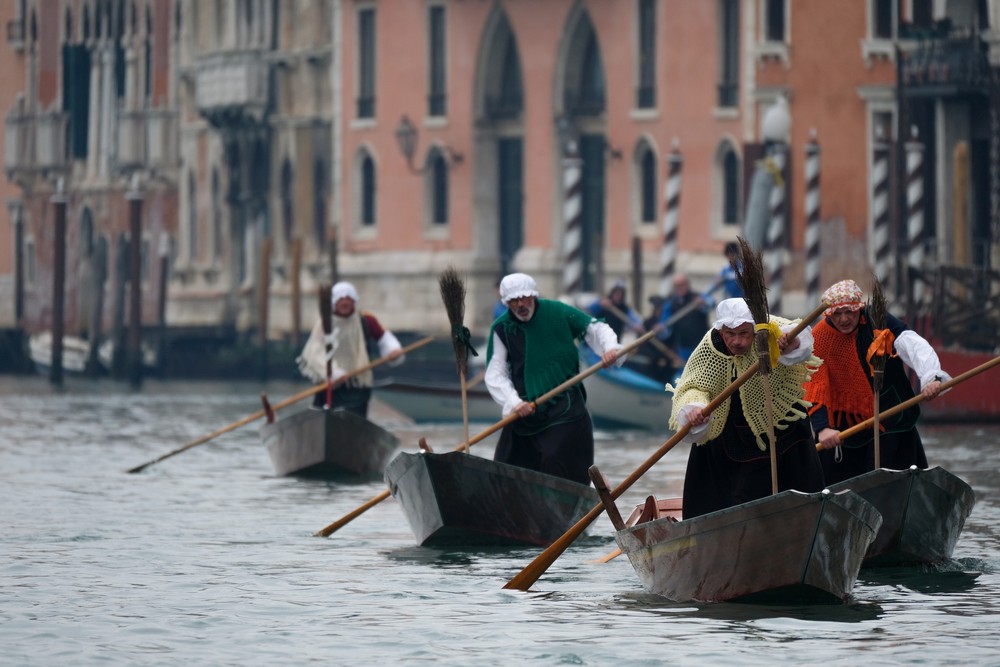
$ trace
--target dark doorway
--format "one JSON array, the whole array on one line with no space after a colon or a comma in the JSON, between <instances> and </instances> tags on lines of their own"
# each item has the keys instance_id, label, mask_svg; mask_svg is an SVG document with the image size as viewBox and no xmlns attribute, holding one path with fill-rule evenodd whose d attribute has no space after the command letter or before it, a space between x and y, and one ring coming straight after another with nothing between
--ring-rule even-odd
<instances>
[{"instance_id":1,"label":"dark doorway","mask_svg":"<svg viewBox=\"0 0 1000 667\"><path fill-rule=\"evenodd\" d=\"M498 203L500 276L511 272L514 258L524 241L523 211L523 140L519 138L501 138L498 142Z\"/></svg>"}]
</instances>

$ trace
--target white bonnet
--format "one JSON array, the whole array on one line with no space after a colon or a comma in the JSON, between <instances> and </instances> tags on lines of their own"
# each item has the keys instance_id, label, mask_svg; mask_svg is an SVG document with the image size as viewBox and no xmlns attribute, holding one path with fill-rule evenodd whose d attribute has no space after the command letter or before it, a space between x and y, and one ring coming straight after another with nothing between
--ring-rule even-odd
<instances>
[{"instance_id":1,"label":"white bonnet","mask_svg":"<svg viewBox=\"0 0 1000 667\"><path fill-rule=\"evenodd\" d=\"M734 329L745 323L755 324L752 314L744 298L731 298L723 300L719 303L716 309L716 320L713 327L718 330L724 327Z\"/></svg>"},{"instance_id":2,"label":"white bonnet","mask_svg":"<svg viewBox=\"0 0 1000 667\"><path fill-rule=\"evenodd\" d=\"M332 304L336 305L337 301L345 297L351 298L356 304L359 302L359 296L353 284L345 281L335 283L331 290L331 298Z\"/></svg>"},{"instance_id":3,"label":"white bonnet","mask_svg":"<svg viewBox=\"0 0 1000 667\"><path fill-rule=\"evenodd\" d=\"M505 305L512 299L529 296L539 296L534 279L529 275L522 273L514 273L506 276L502 279L499 289L501 299Z\"/></svg>"}]
</instances>

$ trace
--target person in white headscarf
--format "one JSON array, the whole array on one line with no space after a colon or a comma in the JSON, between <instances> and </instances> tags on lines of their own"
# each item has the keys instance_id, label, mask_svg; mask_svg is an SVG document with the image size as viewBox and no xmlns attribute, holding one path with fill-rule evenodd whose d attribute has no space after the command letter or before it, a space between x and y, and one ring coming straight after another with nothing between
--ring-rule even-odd
<instances>
[{"instance_id":1,"label":"person in white headscarf","mask_svg":"<svg viewBox=\"0 0 1000 667\"><path fill-rule=\"evenodd\" d=\"M760 373L755 374L713 412L705 413L704 408L759 359L754 341L756 325L744 298L731 298L718 303L714 324L689 357L676 389L669 384L666 389L674 393L670 428L676 430L690 423L691 428L684 440L692 443L685 476L683 496L683 515L685 520L770 495L772 488L767 412L765 403L768 399ZM822 362L812 354L813 339L809 327L792 340L786 335L794 326L793 322L772 316L770 320L782 333L777 339L778 357L770 373L770 396L774 409L779 488L813 492L824 489L823 471L814 445L806 411L803 384Z\"/></svg>"},{"instance_id":2,"label":"person in white headscarf","mask_svg":"<svg viewBox=\"0 0 1000 667\"><path fill-rule=\"evenodd\" d=\"M587 484L591 483L588 471L594 460L593 428L582 383L576 384L552 399L537 405L536 400L579 373L580 360L577 342L583 340L600 356L605 366L622 364L627 356L618 354L622 347L610 326L575 308L559 301L540 298L534 279L524 273L514 273L504 277L500 285L500 297L509 309L494 321L489 335L485 381L491 395L501 407L504 417L516 412L520 418L503 428L494 455L494 460Z\"/></svg>"},{"instance_id":3,"label":"person in white headscarf","mask_svg":"<svg viewBox=\"0 0 1000 667\"><path fill-rule=\"evenodd\" d=\"M334 284L331 291L332 312L331 333L328 339L318 317L300 356L295 359L303 376L315 382L327 380L327 360L331 360L331 379L336 380L345 375L367 366L378 357L385 357L391 365L399 365L404 359L401 346L395 335L383 326L373 314L361 311L358 306L359 296L353 284L343 281ZM346 381L335 387L332 393L330 409L344 408L366 418L372 391L373 375L370 369L353 375ZM327 407L327 392L321 391L314 396L315 407Z\"/></svg>"}]
</instances>

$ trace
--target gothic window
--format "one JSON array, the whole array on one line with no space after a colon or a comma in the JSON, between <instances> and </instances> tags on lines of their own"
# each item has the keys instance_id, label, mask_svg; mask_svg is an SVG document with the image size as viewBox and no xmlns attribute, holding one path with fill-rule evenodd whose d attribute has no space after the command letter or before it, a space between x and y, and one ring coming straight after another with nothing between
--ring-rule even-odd
<instances>
[{"instance_id":1,"label":"gothic window","mask_svg":"<svg viewBox=\"0 0 1000 667\"><path fill-rule=\"evenodd\" d=\"M639 108L651 108L656 107L656 0L639 0L637 32L639 36L638 51L638 81L636 105Z\"/></svg>"},{"instance_id":2,"label":"gothic window","mask_svg":"<svg viewBox=\"0 0 1000 667\"><path fill-rule=\"evenodd\" d=\"M657 216L657 193L658 189L657 166L657 158L655 153L648 144L644 143L639 152L640 195L640 204L641 222L645 224L655 223Z\"/></svg>"},{"instance_id":3,"label":"gothic window","mask_svg":"<svg viewBox=\"0 0 1000 667\"><path fill-rule=\"evenodd\" d=\"M443 5L430 6L429 13L429 75L428 115L433 116L445 116L447 107L446 60L446 11Z\"/></svg>"},{"instance_id":4,"label":"gothic window","mask_svg":"<svg viewBox=\"0 0 1000 667\"><path fill-rule=\"evenodd\" d=\"M723 108L737 107L739 80L739 0L719 0L719 42L720 48L718 94L718 107Z\"/></svg>"},{"instance_id":5,"label":"gothic window","mask_svg":"<svg viewBox=\"0 0 1000 667\"><path fill-rule=\"evenodd\" d=\"M375 118L375 94L376 86L375 75L376 39L375 8L366 8L358 11L358 80L357 117L362 118Z\"/></svg>"}]
</instances>

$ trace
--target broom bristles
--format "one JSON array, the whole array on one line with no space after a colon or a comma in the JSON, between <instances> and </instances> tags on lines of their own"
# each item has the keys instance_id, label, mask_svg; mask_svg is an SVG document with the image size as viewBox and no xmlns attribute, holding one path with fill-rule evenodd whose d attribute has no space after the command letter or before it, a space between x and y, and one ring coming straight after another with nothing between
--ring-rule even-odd
<instances>
[{"instance_id":1,"label":"broom bristles","mask_svg":"<svg viewBox=\"0 0 1000 667\"><path fill-rule=\"evenodd\" d=\"M464 376L467 369L467 363L468 351L465 345L456 335L463 327L466 291L464 282L453 267L447 267L439 277L439 286L442 299L445 306L452 332L452 341L460 376Z\"/></svg>"},{"instance_id":2,"label":"broom bristles","mask_svg":"<svg viewBox=\"0 0 1000 667\"><path fill-rule=\"evenodd\" d=\"M746 301L756 323L764 323L768 321L768 304L764 276L763 260L760 252L754 252L744 237L738 239L740 245L741 259L736 269L737 279L743 289Z\"/></svg>"}]
</instances>

